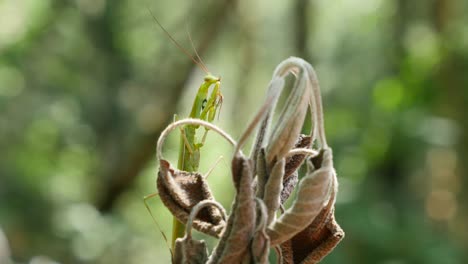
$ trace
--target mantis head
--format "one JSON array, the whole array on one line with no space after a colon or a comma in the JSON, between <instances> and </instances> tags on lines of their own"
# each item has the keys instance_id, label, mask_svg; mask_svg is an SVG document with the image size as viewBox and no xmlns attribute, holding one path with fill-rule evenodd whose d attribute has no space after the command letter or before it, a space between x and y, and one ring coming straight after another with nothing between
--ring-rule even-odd
<instances>
[{"instance_id":1,"label":"mantis head","mask_svg":"<svg viewBox=\"0 0 468 264\"><path fill-rule=\"evenodd\" d=\"M213 75L209 73L204 77L204 80L205 82L211 84L209 85L214 84L217 82L220 82L221 80L221 78Z\"/></svg>"}]
</instances>

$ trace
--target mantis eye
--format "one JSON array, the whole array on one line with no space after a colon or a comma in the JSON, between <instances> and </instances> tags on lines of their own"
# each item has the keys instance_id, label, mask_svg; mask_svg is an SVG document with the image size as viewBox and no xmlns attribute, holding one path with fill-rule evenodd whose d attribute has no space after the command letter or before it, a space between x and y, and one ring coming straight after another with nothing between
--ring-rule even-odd
<instances>
[{"instance_id":1,"label":"mantis eye","mask_svg":"<svg viewBox=\"0 0 468 264\"><path fill-rule=\"evenodd\" d=\"M207 99L204 99L202 103L201 109L204 110L205 106L206 108Z\"/></svg>"}]
</instances>

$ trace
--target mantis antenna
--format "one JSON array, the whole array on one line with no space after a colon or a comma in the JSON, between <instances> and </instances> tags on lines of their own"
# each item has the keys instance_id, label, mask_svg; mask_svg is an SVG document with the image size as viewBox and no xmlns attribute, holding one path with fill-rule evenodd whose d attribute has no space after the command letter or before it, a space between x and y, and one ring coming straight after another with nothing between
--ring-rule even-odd
<instances>
[{"instance_id":1,"label":"mantis antenna","mask_svg":"<svg viewBox=\"0 0 468 264\"><path fill-rule=\"evenodd\" d=\"M180 50L185 54L209 76L209 72L207 68L202 61L195 48L194 48L196 55L196 57L200 60L197 60L183 47L175 40L172 36L162 25L148 6L147 7L147 8L149 12L153 19L168 37L176 46L179 50ZM193 44L192 40L189 33L189 37L192 47L194 47Z\"/></svg>"},{"instance_id":2,"label":"mantis antenna","mask_svg":"<svg viewBox=\"0 0 468 264\"><path fill-rule=\"evenodd\" d=\"M194 43L192 39L191 35L188 29L188 23L185 25L187 25L186 28L186 32L188 36L190 42L193 50L194 50L196 57L201 65L207 70L208 70L208 69L199 55L196 48L195 49Z\"/></svg>"}]
</instances>

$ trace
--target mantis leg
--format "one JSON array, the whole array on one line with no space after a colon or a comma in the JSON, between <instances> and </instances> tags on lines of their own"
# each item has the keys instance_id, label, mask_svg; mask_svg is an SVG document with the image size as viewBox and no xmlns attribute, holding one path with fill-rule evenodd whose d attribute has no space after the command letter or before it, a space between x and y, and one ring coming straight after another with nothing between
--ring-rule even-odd
<instances>
[{"instance_id":1,"label":"mantis leg","mask_svg":"<svg viewBox=\"0 0 468 264\"><path fill-rule=\"evenodd\" d=\"M206 140L206 139L209 129L206 129L205 127L205 131L202 138L200 145L203 146Z\"/></svg>"},{"instance_id":2,"label":"mantis leg","mask_svg":"<svg viewBox=\"0 0 468 264\"><path fill-rule=\"evenodd\" d=\"M168 240L164 232L163 232L161 227L156 220L147 202L148 200L158 196L158 193L153 193L143 197L143 201L145 206L147 210L150 214L159 231L163 237L169 249L171 254L171 258L173 257L173 253L168 241Z\"/></svg>"},{"instance_id":3,"label":"mantis leg","mask_svg":"<svg viewBox=\"0 0 468 264\"><path fill-rule=\"evenodd\" d=\"M221 160L224 160L224 157L221 155L210 168L204 176L203 174L203 178L207 179L208 177L211 173Z\"/></svg>"},{"instance_id":4,"label":"mantis leg","mask_svg":"<svg viewBox=\"0 0 468 264\"><path fill-rule=\"evenodd\" d=\"M184 144L186 148L189 152L192 155L194 151L189 142L186 135L184 128L180 128L182 138L184 142Z\"/></svg>"},{"instance_id":5,"label":"mantis leg","mask_svg":"<svg viewBox=\"0 0 468 264\"><path fill-rule=\"evenodd\" d=\"M181 126L180 130L184 143L185 146L188 150L191 155L193 152L193 150L189 143L183 126L182 128ZM179 120L178 115L176 114L174 114L173 122L175 122Z\"/></svg>"}]
</instances>

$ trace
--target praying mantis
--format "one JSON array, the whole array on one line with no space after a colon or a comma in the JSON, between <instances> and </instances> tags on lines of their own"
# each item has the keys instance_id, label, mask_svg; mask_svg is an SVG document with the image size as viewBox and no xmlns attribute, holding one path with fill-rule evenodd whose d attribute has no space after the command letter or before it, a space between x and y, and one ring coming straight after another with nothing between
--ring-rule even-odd
<instances>
[{"instance_id":1,"label":"praying mantis","mask_svg":"<svg viewBox=\"0 0 468 264\"><path fill-rule=\"evenodd\" d=\"M158 26L164 33L175 45L181 51L206 73L202 83L199 87L193 102L189 117L190 118L200 119L211 123L220 112L223 100L223 96L220 91L221 83L221 78L213 75L210 73L198 54L189 35L190 42L195 51L196 57L192 56L187 50L180 45L162 25L149 8L147 9ZM198 171L200 160L200 150L204 144L207 136L208 130L205 126L205 131L200 141L196 135L200 126L188 124L180 128L181 135L180 138L180 144L178 156L178 169L188 172L194 172ZM175 240L180 237L184 237L184 225L174 217L173 220L173 226L171 242L171 247L174 248ZM146 204L146 200L157 195L153 194L145 197L145 205L149 208ZM176 114L175 121L178 118ZM210 93L211 86L212 88Z\"/></svg>"},{"instance_id":2,"label":"praying mantis","mask_svg":"<svg viewBox=\"0 0 468 264\"><path fill-rule=\"evenodd\" d=\"M213 76L208 72L199 88L193 103L189 118L195 118L211 122L215 119L216 113L219 113L221 108L223 97L220 91L220 78ZM180 129L181 133L179 154L178 161L178 169L189 172L194 172L198 171L200 159L200 150L203 146L209 129L205 129L204 134L200 142L196 137L196 132L200 127L197 125L187 125ZM180 237L183 237L185 229L182 223L180 223L175 217L173 220L173 225L172 246L174 246L175 240ZM211 86L214 86L210 94L208 94Z\"/></svg>"}]
</instances>

